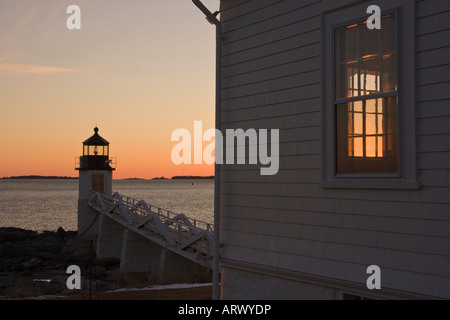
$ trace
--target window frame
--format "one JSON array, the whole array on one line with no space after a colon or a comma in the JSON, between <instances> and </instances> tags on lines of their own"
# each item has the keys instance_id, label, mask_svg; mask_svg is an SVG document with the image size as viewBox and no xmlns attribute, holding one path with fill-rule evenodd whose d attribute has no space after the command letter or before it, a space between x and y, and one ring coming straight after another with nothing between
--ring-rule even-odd
<instances>
[{"instance_id":1,"label":"window frame","mask_svg":"<svg viewBox=\"0 0 450 320\"><path fill-rule=\"evenodd\" d=\"M419 189L420 185L417 180L416 96L415 67L416 56L415 43L416 36L415 25L415 1L405 0L383 0L378 3L382 11L381 16L391 13L395 13L397 23L398 91L398 173L342 174L337 174L337 125L336 121L337 117L335 102L341 100L336 98L335 32L339 28L360 22L368 19L370 15L366 13L369 2L359 2L353 5L341 6L334 4L334 8L328 8L322 14L322 59L323 64L322 81L323 149L323 175L321 187L326 188L398 189ZM364 101L369 96L364 96Z\"/></svg>"}]
</instances>

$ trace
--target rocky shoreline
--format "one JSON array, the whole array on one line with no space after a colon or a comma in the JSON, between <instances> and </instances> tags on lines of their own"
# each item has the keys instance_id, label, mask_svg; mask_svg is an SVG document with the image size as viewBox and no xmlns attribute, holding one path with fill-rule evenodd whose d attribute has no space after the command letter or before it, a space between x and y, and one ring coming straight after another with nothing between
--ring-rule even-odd
<instances>
[{"instance_id":1,"label":"rocky shoreline","mask_svg":"<svg viewBox=\"0 0 450 320\"><path fill-rule=\"evenodd\" d=\"M169 293L151 293L143 291L138 293L132 293L125 291L119 294L111 294L115 290L129 288L147 288L157 285L172 284L181 279L171 279L159 280L150 273L125 273L120 270L120 260L115 258L103 259L95 259L96 238L79 238L76 231L66 231L61 227L56 231L47 231L39 232L11 227L6 228L0 228L0 300L15 299L34 299L44 297L52 299L140 299L168 299L172 296L177 299L209 299L210 293L208 287L179 290L173 290ZM72 265L78 265L81 270L81 289L71 290L67 288L67 281L71 274L67 272L67 268ZM184 279L189 283L210 283L210 272L201 273L194 279ZM89 281L87 270L92 270L92 282Z\"/></svg>"},{"instance_id":2,"label":"rocky shoreline","mask_svg":"<svg viewBox=\"0 0 450 320\"><path fill-rule=\"evenodd\" d=\"M83 276L90 261L91 239L78 239L76 231L65 231L62 227L55 231L47 231L39 232L9 227L11 228L0 228L0 299L33 297L45 295L66 295L81 294L80 290L69 290L66 284L67 278L71 275L66 272L69 265L77 265L81 268ZM95 260L94 272L97 280L95 284L99 291L111 290L125 286L118 271L119 259L109 259L101 261Z\"/></svg>"}]
</instances>

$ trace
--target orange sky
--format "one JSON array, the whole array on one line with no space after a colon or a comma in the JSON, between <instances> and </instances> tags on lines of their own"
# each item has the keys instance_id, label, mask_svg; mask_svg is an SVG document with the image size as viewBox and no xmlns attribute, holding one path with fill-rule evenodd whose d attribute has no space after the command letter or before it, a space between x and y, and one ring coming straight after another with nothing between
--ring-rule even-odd
<instances>
[{"instance_id":1,"label":"orange sky","mask_svg":"<svg viewBox=\"0 0 450 320\"><path fill-rule=\"evenodd\" d=\"M0 164L0 177L31 174L77 176L74 166L75 157L82 155L82 142L91 136L96 125L100 128L99 134L109 141L111 156L116 157L118 165L115 178L141 177L146 178L180 175L213 175L213 166L200 165L176 166L171 163L171 150L177 143L171 141L171 133L178 128L193 130L194 121L203 121L203 130L214 127L215 31L190 0L164 1L137 0L130 2L115 0L78 1L28 0L0 0L0 141L1 145ZM67 30L67 6L77 4L81 9L81 30ZM203 0L212 11L219 9L219 0Z\"/></svg>"}]
</instances>

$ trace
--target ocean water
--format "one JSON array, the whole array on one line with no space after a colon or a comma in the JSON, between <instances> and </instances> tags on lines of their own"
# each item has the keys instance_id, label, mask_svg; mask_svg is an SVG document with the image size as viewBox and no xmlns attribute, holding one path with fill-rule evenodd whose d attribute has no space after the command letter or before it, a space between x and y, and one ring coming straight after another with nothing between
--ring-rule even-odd
<instances>
[{"instance_id":1,"label":"ocean water","mask_svg":"<svg viewBox=\"0 0 450 320\"><path fill-rule=\"evenodd\" d=\"M77 230L78 180L65 180L41 179L37 180L21 179L5 179L0 181L0 227L15 227L39 231L47 230L55 232L60 226L67 230ZM138 200L143 200L152 205L178 213L183 213L189 217L213 224L214 190L214 180L113 180L113 191Z\"/></svg>"}]
</instances>

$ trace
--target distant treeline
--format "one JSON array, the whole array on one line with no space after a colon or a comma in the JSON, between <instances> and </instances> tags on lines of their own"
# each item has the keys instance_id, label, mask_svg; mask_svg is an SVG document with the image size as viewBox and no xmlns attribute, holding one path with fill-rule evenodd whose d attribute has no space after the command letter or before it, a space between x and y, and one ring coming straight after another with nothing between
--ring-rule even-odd
<instances>
[{"instance_id":1,"label":"distant treeline","mask_svg":"<svg viewBox=\"0 0 450 320\"><path fill-rule=\"evenodd\" d=\"M48 176L32 175L29 175L25 176L18 176L4 177L0 179L78 179L78 177L59 176Z\"/></svg>"},{"instance_id":2,"label":"distant treeline","mask_svg":"<svg viewBox=\"0 0 450 320\"><path fill-rule=\"evenodd\" d=\"M214 179L214 176L175 176L171 178L172 180L177 179Z\"/></svg>"}]
</instances>

